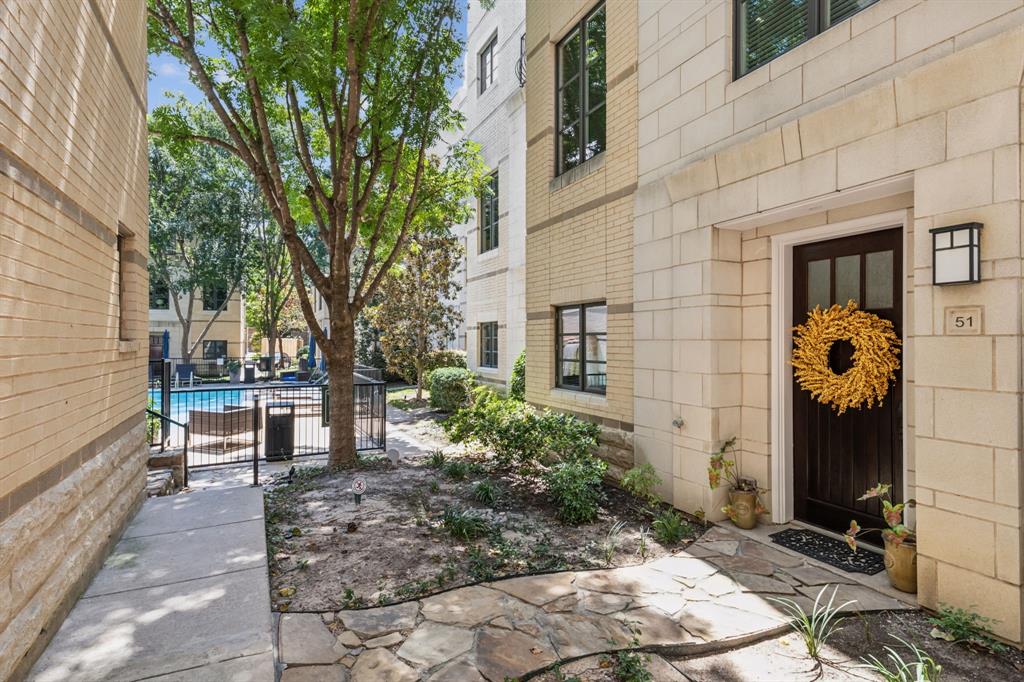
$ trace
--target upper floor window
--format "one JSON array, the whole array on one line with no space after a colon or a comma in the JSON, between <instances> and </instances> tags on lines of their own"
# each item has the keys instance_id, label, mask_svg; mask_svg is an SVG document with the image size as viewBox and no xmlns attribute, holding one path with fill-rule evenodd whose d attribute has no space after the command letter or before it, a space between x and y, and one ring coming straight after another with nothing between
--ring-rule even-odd
<instances>
[{"instance_id":1,"label":"upper floor window","mask_svg":"<svg viewBox=\"0 0 1024 682\"><path fill-rule=\"evenodd\" d=\"M480 323L479 332L480 366L487 368L498 368L498 322L484 322Z\"/></svg>"},{"instance_id":2,"label":"upper floor window","mask_svg":"<svg viewBox=\"0 0 1024 682\"><path fill-rule=\"evenodd\" d=\"M227 297L227 290L225 286L221 285L203 288L203 311L216 311L221 309L225 304Z\"/></svg>"},{"instance_id":3,"label":"upper floor window","mask_svg":"<svg viewBox=\"0 0 1024 682\"><path fill-rule=\"evenodd\" d=\"M497 45L497 36L496 33L478 55L479 71L478 79L479 81L479 93L483 94L494 81L495 69L495 57Z\"/></svg>"},{"instance_id":4,"label":"upper floor window","mask_svg":"<svg viewBox=\"0 0 1024 682\"><path fill-rule=\"evenodd\" d=\"M582 20L557 47L557 112L556 116L557 142L557 174L567 171L604 150L606 123L606 17L605 6L601 5Z\"/></svg>"},{"instance_id":5,"label":"upper floor window","mask_svg":"<svg viewBox=\"0 0 1024 682\"><path fill-rule=\"evenodd\" d=\"M169 309L169 295L167 283L163 281L151 279L149 291L149 308L156 310L165 310Z\"/></svg>"},{"instance_id":6,"label":"upper floor window","mask_svg":"<svg viewBox=\"0 0 1024 682\"><path fill-rule=\"evenodd\" d=\"M496 171L489 177L487 185L480 199L480 223L479 252L484 253L498 247L499 243L499 195L498 172Z\"/></svg>"},{"instance_id":7,"label":"upper floor window","mask_svg":"<svg viewBox=\"0 0 1024 682\"><path fill-rule=\"evenodd\" d=\"M805 41L878 1L874 0L736 0L735 21L736 48L735 61L737 78L767 63Z\"/></svg>"},{"instance_id":8,"label":"upper floor window","mask_svg":"<svg viewBox=\"0 0 1024 682\"><path fill-rule=\"evenodd\" d=\"M557 309L556 330L556 382L558 387L576 390L604 393L606 389L607 341L607 305L603 302L594 304L568 306Z\"/></svg>"}]
</instances>

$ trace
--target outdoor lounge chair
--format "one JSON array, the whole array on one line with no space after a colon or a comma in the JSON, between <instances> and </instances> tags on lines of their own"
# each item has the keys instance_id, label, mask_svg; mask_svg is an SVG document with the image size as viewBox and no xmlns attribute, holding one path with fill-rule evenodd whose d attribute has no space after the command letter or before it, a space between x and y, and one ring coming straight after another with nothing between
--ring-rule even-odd
<instances>
[{"instance_id":1,"label":"outdoor lounge chair","mask_svg":"<svg viewBox=\"0 0 1024 682\"><path fill-rule=\"evenodd\" d=\"M189 410L189 417L190 433L199 436L209 436L220 439L219 444L222 451L226 452L233 442L236 447L243 447L252 441L245 439L238 441L238 437L253 432L254 407L225 405L223 411L213 410ZM261 425L261 415L256 415L259 422L257 426Z\"/></svg>"}]
</instances>

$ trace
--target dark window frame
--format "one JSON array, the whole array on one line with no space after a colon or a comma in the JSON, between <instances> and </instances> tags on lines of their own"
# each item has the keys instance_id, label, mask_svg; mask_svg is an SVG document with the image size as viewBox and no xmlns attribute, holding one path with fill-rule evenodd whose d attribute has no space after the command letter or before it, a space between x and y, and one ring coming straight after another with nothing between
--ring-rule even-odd
<instances>
[{"instance_id":1,"label":"dark window frame","mask_svg":"<svg viewBox=\"0 0 1024 682\"><path fill-rule=\"evenodd\" d=\"M607 345L607 310L608 306L606 301L587 303L555 307L555 384L557 388L604 395L607 391L607 360L588 360L586 340L587 336L604 336ZM564 346L563 337L568 336L579 336L579 385L567 384L563 382L563 362L562 351ZM588 332L586 326L586 313L589 308L605 308L605 332ZM579 332L566 334L562 329L562 311L577 309L579 316ZM605 367L605 383L599 386L589 386L587 364L603 363Z\"/></svg>"},{"instance_id":2,"label":"dark window frame","mask_svg":"<svg viewBox=\"0 0 1024 682\"><path fill-rule=\"evenodd\" d=\"M478 80L479 84L478 93L480 95L484 94L489 87L494 84L495 76L495 58L497 50L497 42L498 36L496 31L482 49L478 53Z\"/></svg>"},{"instance_id":3,"label":"dark window frame","mask_svg":"<svg viewBox=\"0 0 1024 682\"><path fill-rule=\"evenodd\" d=\"M478 253L483 254L498 248L500 244L499 223L499 195L500 191L499 178L499 171L495 170L488 178L486 186L479 199L479 220Z\"/></svg>"},{"instance_id":4,"label":"dark window frame","mask_svg":"<svg viewBox=\"0 0 1024 682\"><path fill-rule=\"evenodd\" d=\"M589 70L587 64L587 23L597 14L605 10L605 41L601 48L605 54L605 68L607 72L607 14L604 1L596 5L573 26L556 46L554 84L555 110L554 141L555 147L554 154L555 166L554 173L556 177L582 164L606 150L607 146L607 126L600 141L600 148L587 155L587 144L590 116L603 107L607 113L607 73L604 78L605 86L600 104L591 107L589 93ZM563 92L569 87L576 87L579 100L579 118L575 120L576 131L575 136L579 151L579 159L568 166L563 157L564 150L562 142L565 128L562 124ZM562 84L563 49L577 34L580 38L579 71L567 84Z\"/></svg>"},{"instance_id":5,"label":"dark window frame","mask_svg":"<svg viewBox=\"0 0 1024 682\"><path fill-rule=\"evenodd\" d=\"M479 367L489 369L498 369L498 324L496 320L490 322L480 322L478 328L478 340L480 352Z\"/></svg>"},{"instance_id":6,"label":"dark window frame","mask_svg":"<svg viewBox=\"0 0 1024 682\"><path fill-rule=\"evenodd\" d=\"M747 0L733 0L733 79L737 80L748 75L770 63L783 55L862 11L875 5L880 0L873 0L868 4L853 11L832 22L827 12L830 0L806 0L806 29L804 39L770 58L744 71L744 47L742 43L741 23L742 9Z\"/></svg>"},{"instance_id":7,"label":"dark window frame","mask_svg":"<svg viewBox=\"0 0 1024 682\"><path fill-rule=\"evenodd\" d=\"M169 287L166 283L159 280L150 279L149 306L149 310L170 310L170 296ZM154 288L156 288L158 293L163 290L164 306L154 305Z\"/></svg>"},{"instance_id":8,"label":"dark window frame","mask_svg":"<svg viewBox=\"0 0 1024 682\"><path fill-rule=\"evenodd\" d=\"M228 298L228 289L226 285L219 285L208 290L205 286L202 291L202 304L204 312L215 312L221 309L222 305L226 309ZM212 306L207 303L211 300L216 301L220 301L220 303Z\"/></svg>"},{"instance_id":9,"label":"dark window frame","mask_svg":"<svg viewBox=\"0 0 1024 682\"><path fill-rule=\"evenodd\" d=\"M214 339L215 340L203 340L203 360L215 360L219 358L227 358L228 355L227 350L227 341ZM220 347L223 351L220 355L215 352L211 353L210 349ZM214 344L218 344L218 346L214 346Z\"/></svg>"}]
</instances>

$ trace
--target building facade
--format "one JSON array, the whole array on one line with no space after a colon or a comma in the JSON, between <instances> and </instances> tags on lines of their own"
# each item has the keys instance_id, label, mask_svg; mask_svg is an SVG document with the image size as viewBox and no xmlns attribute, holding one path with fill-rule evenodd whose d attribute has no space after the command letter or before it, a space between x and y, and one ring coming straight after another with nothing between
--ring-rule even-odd
<instances>
[{"instance_id":1,"label":"building facade","mask_svg":"<svg viewBox=\"0 0 1024 682\"><path fill-rule=\"evenodd\" d=\"M878 507L855 499L875 483L892 483L897 500L916 499L919 603L932 608L944 603L974 609L995 620L994 632L1011 641L1022 642L1022 398L1022 327L1021 80L1024 69L1024 3L908 0L764 4L743 0L530 3L527 13L527 261L528 399L598 420L632 452L621 460L653 464L663 481L661 495L681 509L721 520L727 491L708 488L709 455L735 436L740 473L764 488L765 524L795 521L841 533L853 518L871 520ZM795 332L814 308L850 302L892 323L900 342L900 366L881 405L839 414L798 387L790 364ZM839 341L830 357L831 370L839 375L852 367L852 347ZM963 274L949 271L963 253ZM603 40L605 70L597 74ZM593 21L604 12L604 31Z\"/></svg>"},{"instance_id":2,"label":"building facade","mask_svg":"<svg viewBox=\"0 0 1024 682\"><path fill-rule=\"evenodd\" d=\"M143 497L147 454L143 409L146 403L147 177L145 4L54 1L0 3L0 680L24 675L85 587Z\"/></svg>"},{"instance_id":3,"label":"building facade","mask_svg":"<svg viewBox=\"0 0 1024 682\"><path fill-rule=\"evenodd\" d=\"M720 0L712 2L641 2L638 7L639 146L634 248L636 457L659 469L675 506L720 519L724 493L707 486L708 453L735 435L741 472L766 489L767 520L778 523L795 520L841 532L856 517L864 527L877 510L855 499L876 482L893 483L896 499L917 499L919 602L933 608L942 603L974 608L997 621L997 634L1021 642L1021 467L1021 79L1024 57L1022 2L809 2L815 13L793 12L800 40L761 31L770 22L755 2ZM796 386L790 363L794 330L814 307L851 301L891 322L902 341L901 366L882 405L838 415ZM941 227L983 223L975 283L941 286L946 275L932 267ZM830 361L833 373L851 367L850 350L839 348Z\"/></svg>"},{"instance_id":4,"label":"building facade","mask_svg":"<svg viewBox=\"0 0 1024 682\"><path fill-rule=\"evenodd\" d=\"M637 3L575 1L529 4L527 13L526 228L527 396L530 402L579 415L603 426L603 453L618 471L632 466L633 403L633 266L634 196L637 179Z\"/></svg>"},{"instance_id":5,"label":"building facade","mask_svg":"<svg viewBox=\"0 0 1024 682\"><path fill-rule=\"evenodd\" d=\"M469 3L467 23L467 50L462 87L454 94L453 105L467 117L462 135L479 144L484 163L490 170L488 190L476 200L476 209L468 222L454 228L465 248L465 259L458 276L462 284L459 303L463 314L463 324L451 346L467 351L467 363L483 382L502 387L507 383L513 363L526 344L525 258L526 114L521 68L524 54L526 3L521 0L495 3L489 10L480 3Z\"/></svg>"},{"instance_id":6,"label":"building facade","mask_svg":"<svg viewBox=\"0 0 1024 682\"><path fill-rule=\"evenodd\" d=\"M213 319L220 307L226 294L223 290L206 292L200 290L192 303L193 316L189 336L191 346L201 333L206 330L202 342L195 346L192 355L193 359L215 362L219 359L242 358L247 352L247 333L245 323L243 297L237 288L230 296L224 309ZM163 357L182 358L183 327L176 313L173 302L169 300L165 289L151 287L149 295L149 355L151 359L159 359ZM187 295L179 297L178 304L183 312L188 308Z\"/></svg>"}]
</instances>

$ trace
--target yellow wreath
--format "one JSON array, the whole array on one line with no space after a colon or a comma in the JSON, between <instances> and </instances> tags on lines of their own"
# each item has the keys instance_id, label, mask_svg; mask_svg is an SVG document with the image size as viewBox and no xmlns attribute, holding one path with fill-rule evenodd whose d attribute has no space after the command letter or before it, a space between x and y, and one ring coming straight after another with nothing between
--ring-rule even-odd
<instances>
[{"instance_id":1,"label":"yellow wreath","mask_svg":"<svg viewBox=\"0 0 1024 682\"><path fill-rule=\"evenodd\" d=\"M835 304L826 310L817 307L809 313L807 322L794 328L794 349L791 363L799 386L821 403L831 405L840 415L850 408L858 408L866 404L870 408L876 403L880 406L899 367L900 340L895 334L892 323L873 314L857 309L856 303L850 299L845 308ZM834 374L829 365L829 353L832 345L838 340L848 340L854 348L852 367L841 375Z\"/></svg>"}]
</instances>

